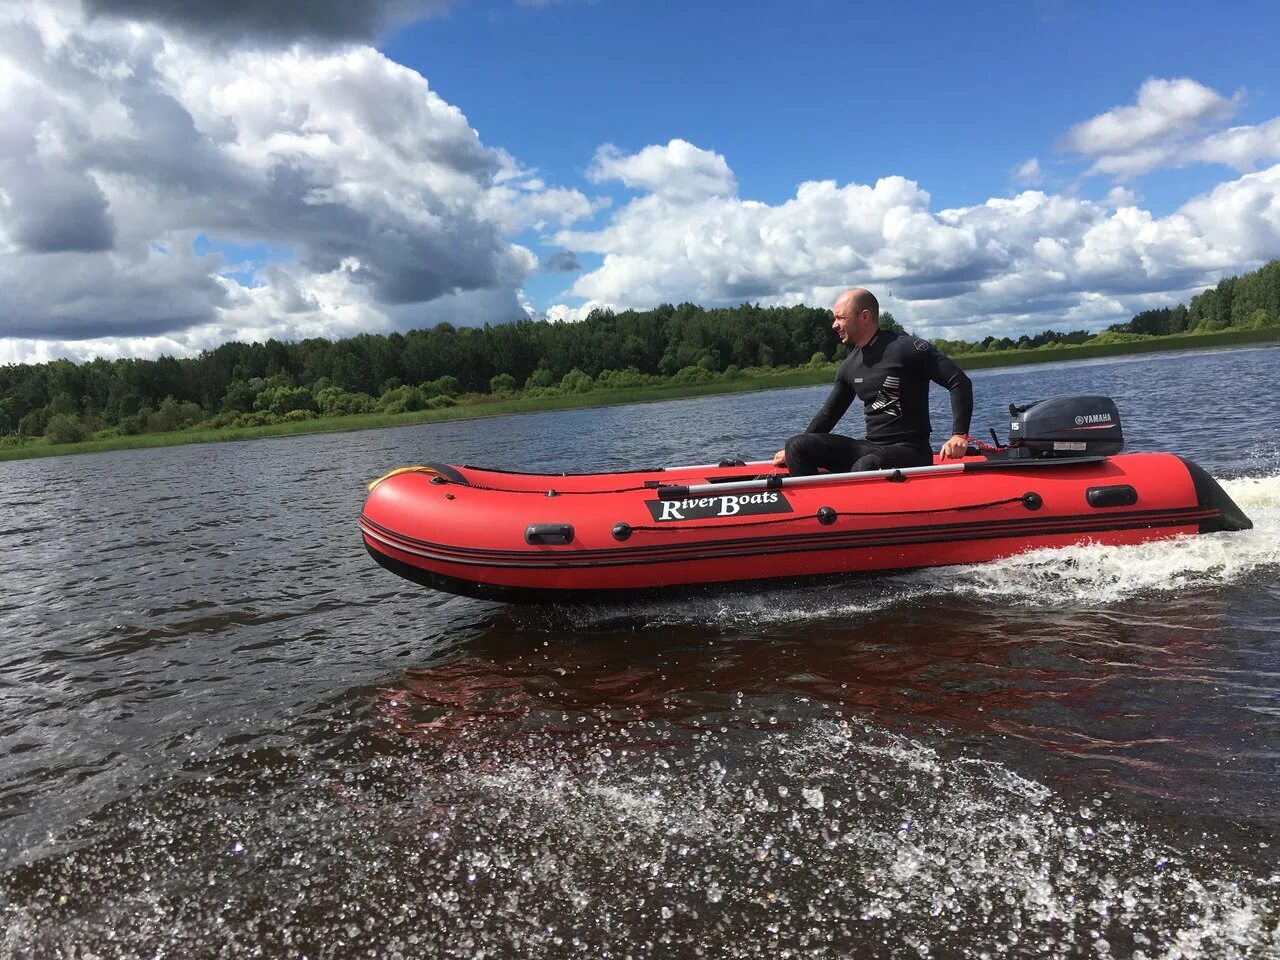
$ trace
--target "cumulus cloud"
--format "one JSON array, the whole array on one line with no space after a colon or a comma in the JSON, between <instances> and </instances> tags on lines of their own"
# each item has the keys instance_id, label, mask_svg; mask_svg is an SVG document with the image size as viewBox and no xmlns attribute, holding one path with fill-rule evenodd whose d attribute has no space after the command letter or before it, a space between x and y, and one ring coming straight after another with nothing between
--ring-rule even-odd
<instances>
[{"instance_id":1,"label":"cumulus cloud","mask_svg":"<svg viewBox=\"0 0 1280 960\"><path fill-rule=\"evenodd\" d=\"M1016 166L1011 172L1011 177L1016 184L1029 187L1036 187L1042 185L1044 177L1038 157L1032 157Z\"/></svg>"},{"instance_id":2,"label":"cumulus cloud","mask_svg":"<svg viewBox=\"0 0 1280 960\"><path fill-rule=\"evenodd\" d=\"M1189 78L1168 80L1150 79L1139 90L1136 104L1117 107L1072 127L1059 143L1059 149L1079 154L1092 162L1089 172L1105 174L1123 181L1160 168L1206 163L1227 165L1243 172L1253 171L1260 163L1280 161L1280 117L1261 124L1218 129L1234 116L1243 98L1239 93L1229 98Z\"/></svg>"},{"instance_id":3,"label":"cumulus cloud","mask_svg":"<svg viewBox=\"0 0 1280 960\"><path fill-rule=\"evenodd\" d=\"M738 198L732 172L722 157L682 141L648 147L629 156L604 147L591 171L598 180L612 176L645 193L623 206L604 227L593 231L561 230L556 242L602 256L601 266L579 275L570 292L592 303L641 308L665 301L796 303L826 303L843 287L861 283L875 287L897 316L937 335L961 335L973 325L990 332L1111 322L1215 282L1224 272L1246 270L1273 257L1280 248L1280 166L1253 168L1280 160L1280 118L1252 126L1222 127L1234 116L1242 96L1227 97L1189 78L1144 82L1134 104L1115 108L1071 128L1059 146L1089 158L1092 170L1122 179L1159 167L1221 162L1246 173L1160 218L1141 208L1137 193L1116 185L1101 202L1031 190L971 207L933 210L929 194L913 181L889 176L872 183L802 182L792 198L775 206ZM1044 181L1039 158L1030 158L1009 171L1014 182L1033 187ZM681 176L698 167L714 172L715 189L687 187Z\"/></svg>"},{"instance_id":4,"label":"cumulus cloud","mask_svg":"<svg viewBox=\"0 0 1280 960\"><path fill-rule=\"evenodd\" d=\"M716 197L733 197L737 191L736 181L724 157L717 153L699 148L682 139L674 139L665 145L651 145L634 154L625 154L612 144L600 146L588 171L588 178L595 182L618 180L629 187L650 192L676 202L690 202Z\"/></svg>"},{"instance_id":5,"label":"cumulus cloud","mask_svg":"<svg viewBox=\"0 0 1280 960\"><path fill-rule=\"evenodd\" d=\"M541 231L553 227L564 227L610 205L607 199L592 201L578 190L547 186L536 172L522 168L516 160L504 151L498 150L493 152L500 165L488 194L488 215L506 234L515 234L528 229Z\"/></svg>"},{"instance_id":6,"label":"cumulus cloud","mask_svg":"<svg viewBox=\"0 0 1280 960\"><path fill-rule=\"evenodd\" d=\"M1108 192L1106 196L1106 203L1109 207L1116 208L1132 206L1136 206L1138 202L1138 195L1132 190L1126 187L1120 186L1114 186Z\"/></svg>"},{"instance_id":7,"label":"cumulus cloud","mask_svg":"<svg viewBox=\"0 0 1280 960\"><path fill-rule=\"evenodd\" d=\"M829 302L838 290L856 284L871 286L898 318L935 335L967 335L975 324L985 332L1115 322L1159 299L1215 282L1223 272L1247 269L1275 255L1280 246L1280 165L1223 185L1163 218L1139 208L1132 192L1116 190L1103 202L1031 191L969 207L933 211L929 194L913 181L889 176L872 183L802 182L792 198L775 206L720 193L691 204L657 189L627 202L600 230L562 230L555 239L568 248L602 255L602 265L579 276L570 292L592 304L642 308L683 299L707 304ZM570 319L586 309L559 305L548 313Z\"/></svg>"},{"instance_id":8,"label":"cumulus cloud","mask_svg":"<svg viewBox=\"0 0 1280 960\"><path fill-rule=\"evenodd\" d=\"M1251 171L1261 162L1280 160L1280 117L1258 125L1235 127L1213 134L1194 146L1189 154L1189 160L1210 163L1221 163L1244 172Z\"/></svg>"},{"instance_id":9,"label":"cumulus cloud","mask_svg":"<svg viewBox=\"0 0 1280 960\"><path fill-rule=\"evenodd\" d=\"M1262 171L1246 175L1237 180L1220 184L1207 194L1184 205L1181 212L1194 226L1195 231L1216 248L1224 251L1238 263L1251 263L1263 258L1273 258L1280 249L1280 164Z\"/></svg>"},{"instance_id":10,"label":"cumulus cloud","mask_svg":"<svg viewBox=\"0 0 1280 960\"><path fill-rule=\"evenodd\" d=\"M85 337L0 338L0 363L41 362L61 357L83 362L96 357L114 358L134 356L191 355L230 341L296 340L311 337L332 338L432 326L445 321L457 326L474 325L479 319L500 322L533 314L517 290L498 288L456 292L425 303L390 307L372 304L357 285L340 272L322 276L294 277L288 268L272 265L264 270L271 282L247 287L228 277L212 278L222 291L221 305L214 318L162 333L136 333L126 336L93 336L93 328L87 328Z\"/></svg>"},{"instance_id":11,"label":"cumulus cloud","mask_svg":"<svg viewBox=\"0 0 1280 960\"><path fill-rule=\"evenodd\" d=\"M552 253L542 260L542 270L549 272L576 272L582 270L581 265L575 253L567 250L560 250Z\"/></svg>"},{"instance_id":12,"label":"cumulus cloud","mask_svg":"<svg viewBox=\"0 0 1280 960\"><path fill-rule=\"evenodd\" d=\"M599 301L588 301L580 305L572 306L561 304L554 305L546 312L546 319L552 322L561 323L574 323L581 322L593 311L599 309L613 309L615 305Z\"/></svg>"},{"instance_id":13,"label":"cumulus cloud","mask_svg":"<svg viewBox=\"0 0 1280 960\"><path fill-rule=\"evenodd\" d=\"M870 281L901 280L923 275L960 281L981 277L990 265L971 228L945 222L928 213L929 195L916 184L899 177L887 177L872 185L851 184L842 187L831 181L802 183L793 199L777 206L727 197L710 198L699 204L678 203L661 194L645 195L624 206L607 226L596 232L563 231L556 239L568 247L604 255L602 266L578 278L573 293L603 302L656 303L673 298L712 303L808 296L809 292L853 271Z\"/></svg>"},{"instance_id":14,"label":"cumulus cloud","mask_svg":"<svg viewBox=\"0 0 1280 960\"><path fill-rule=\"evenodd\" d=\"M167 26L202 36L238 41L245 40L289 43L298 40L339 41L371 41L390 28L447 7L449 0L256 0L91 0L85 0L85 10L90 17L113 17L146 22L160 22Z\"/></svg>"},{"instance_id":15,"label":"cumulus cloud","mask_svg":"<svg viewBox=\"0 0 1280 960\"><path fill-rule=\"evenodd\" d=\"M1167 79L1150 78L1141 86L1135 104L1114 108L1072 127L1063 138L1062 146L1077 153L1099 156L1120 154L1192 133L1210 123L1224 121L1235 113L1237 102L1220 96L1216 91L1188 78Z\"/></svg>"},{"instance_id":16,"label":"cumulus cloud","mask_svg":"<svg viewBox=\"0 0 1280 960\"><path fill-rule=\"evenodd\" d=\"M591 204L577 191L548 187L504 154L485 147L462 113L432 91L423 77L367 47L212 50L159 28L103 17L85 22L76 7L41 5L8 7L0 16L0 335L37 354L35 343L133 337L143 351L159 337L204 345L224 329L245 337L267 329L284 336L351 332L454 311L448 305L475 301L513 312L471 318L496 321L522 315L516 292L539 261L507 238L530 226L564 226L591 212ZM220 254L195 255L192 244L201 236L230 244L261 243L294 251L291 263L262 272L251 289L227 280Z\"/></svg>"},{"instance_id":17,"label":"cumulus cloud","mask_svg":"<svg viewBox=\"0 0 1280 960\"><path fill-rule=\"evenodd\" d=\"M1100 202L1033 189L970 207L938 209L922 185L894 175L870 183L804 182L781 204L743 199L726 157L678 138L628 154L607 143L596 152L587 174L593 182L617 181L637 193L594 229L574 228L608 206L573 189L553 186L505 152L486 147L460 110L438 97L423 77L364 46L211 47L195 32L124 20L127 3L101 1L91 20L76 5L49 2L0 8L0 360L193 352L229 340L346 335L449 322L500 321L532 313L521 286L535 270L574 272L573 303L548 308L551 320L577 321L596 307L649 307L661 302L825 304L849 284L869 284L900 319L934 335L970 335L1111 322L1272 258L1280 248L1280 165L1280 120L1226 128L1237 102L1191 80L1147 81L1135 102L1072 127L1062 144L1119 178L1160 165L1226 163L1244 173L1161 218L1142 209L1137 194L1118 185ZM250 275L215 252L221 246L263 245L289 254ZM513 240L529 230L562 248L542 259ZM1037 157L1010 171L1026 187L1044 179ZM580 253L598 254L599 266L582 272Z\"/></svg>"}]
</instances>

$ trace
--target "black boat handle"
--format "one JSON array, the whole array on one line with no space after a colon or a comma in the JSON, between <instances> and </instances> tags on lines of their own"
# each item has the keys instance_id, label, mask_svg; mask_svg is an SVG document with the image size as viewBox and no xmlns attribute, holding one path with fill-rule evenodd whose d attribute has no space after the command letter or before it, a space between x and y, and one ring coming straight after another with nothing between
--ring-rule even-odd
<instances>
[{"instance_id":1,"label":"black boat handle","mask_svg":"<svg viewBox=\"0 0 1280 960\"><path fill-rule=\"evenodd\" d=\"M531 545L550 544L567 544L573 541L574 535L574 529L571 524L563 523L528 524L525 533L525 542Z\"/></svg>"}]
</instances>

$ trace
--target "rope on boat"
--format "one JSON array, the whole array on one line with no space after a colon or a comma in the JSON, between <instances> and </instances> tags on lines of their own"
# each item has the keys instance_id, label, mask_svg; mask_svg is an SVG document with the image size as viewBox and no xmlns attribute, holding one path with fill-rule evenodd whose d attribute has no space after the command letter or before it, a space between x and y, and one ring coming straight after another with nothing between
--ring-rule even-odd
<instances>
[{"instance_id":1,"label":"rope on boat","mask_svg":"<svg viewBox=\"0 0 1280 960\"><path fill-rule=\"evenodd\" d=\"M410 473L420 473L429 475L444 482L448 482L448 478L443 474L437 465L412 465L393 469L370 482L366 486L368 492L372 492L379 484L388 479L395 476Z\"/></svg>"},{"instance_id":2,"label":"rope on boat","mask_svg":"<svg viewBox=\"0 0 1280 960\"><path fill-rule=\"evenodd\" d=\"M518 494L529 494L547 497L587 495L615 494L646 491L653 492L664 486L661 481L653 480L643 484L610 489L567 490L547 489L524 489L506 488L468 482L465 486L469 489L491 492ZM742 481L755 481L767 479L771 474L751 477L742 477ZM446 478L433 478L432 483L446 483L453 482Z\"/></svg>"},{"instance_id":3,"label":"rope on boat","mask_svg":"<svg viewBox=\"0 0 1280 960\"><path fill-rule=\"evenodd\" d=\"M1003 451L1008 449L1008 447L1000 446L998 442L994 445L971 435L966 435L966 441L972 446L985 453L994 453ZM993 439L996 439L993 431Z\"/></svg>"},{"instance_id":4,"label":"rope on boat","mask_svg":"<svg viewBox=\"0 0 1280 960\"><path fill-rule=\"evenodd\" d=\"M469 482L466 488L483 491L516 494L530 494L548 497L579 495L592 495L625 493L641 491L651 491L656 489L656 485L649 484L610 489L572 490L558 490L551 488L546 490L536 489L518 489L497 487Z\"/></svg>"},{"instance_id":5,"label":"rope on boat","mask_svg":"<svg viewBox=\"0 0 1280 960\"><path fill-rule=\"evenodd\" d=\"M708 524L696 526L668 524L664 525L632 525L621 523L614 527L614 539L624 539L634 532L673 532L752 527L816 519L823 525L831 525L838 517L864 517L901 516L968 511L1017 503L1021 503L1030 510L1037 510L1043 504L1040 496L1032 491L1022 495L981 503L926 509L882 511L838 511L828 507L819 508L816 515L799 515L777 518Z\"/></svg>"}]
</instances>

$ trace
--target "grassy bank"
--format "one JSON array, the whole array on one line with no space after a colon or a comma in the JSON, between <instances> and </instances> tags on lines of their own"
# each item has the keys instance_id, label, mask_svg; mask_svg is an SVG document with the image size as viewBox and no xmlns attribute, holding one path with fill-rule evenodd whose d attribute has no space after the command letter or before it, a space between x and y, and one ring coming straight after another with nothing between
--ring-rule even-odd
<instances>
[{"instance_id":1,"label":"grassy bank","mask_svg":"<svg viewBox=\"0 0 1280 960\"><path fill-rule=\"evenodd\" d=\"M235 441L318 433L359 430L506 415L670 400L708 395L785 388L831 382L835 364L824 367L801 369L761 376L748 376L699 384L667 384L537 398L493 398L442 409L396 414L367 414L316 419L257 427L185 430L167 433L144 434L64 444L35 442L14 446L0 446L0 461L198 443ZM1168 351L1266 343L1280 340L1280 326L1251 330L1229 330L1213 333L1165 336L1157 339L1120 343L1075 345L1033 350L1016 350L954 356L958 363L967 370Z\"/></svg>"},{"instance_id":2,"label":"grassy bank","mask_svg":"<svg viewBox=\"0 0 1280 960\"><path fill-rule=\"evenodd\" d=\"M591 392L550 397L495 399L440 409L393 414L365 414L353 416L324 418L254 427L207 430L196 428L173 432L124 436L66 444L49 444L36 441L21 446L0 447L0 461L198 443L237 441L286 436L407 426L431 422L463 420L485 417L653 402L709 395L785 388L830 382L833 368L798 370L761 377L750 377L692 385L674 384Z\"/></svg>"},{"instance_id":3,"label":"grassy bank","mask_svg":"<svg viewBox=\"0 0 1280 960\"><path fill-rule=\"evenodd\" d=\"M1107 357L1123 355L1268 343L1280 340L1280 327L1273 326L1256 329L1229 330L1207 333L1170 335L1141 341L1101 344L1088 344L1061 346L1031 350L1008 350L992 353L958 354L953 357L966 370Z\"/></svg>"}]
</instances>

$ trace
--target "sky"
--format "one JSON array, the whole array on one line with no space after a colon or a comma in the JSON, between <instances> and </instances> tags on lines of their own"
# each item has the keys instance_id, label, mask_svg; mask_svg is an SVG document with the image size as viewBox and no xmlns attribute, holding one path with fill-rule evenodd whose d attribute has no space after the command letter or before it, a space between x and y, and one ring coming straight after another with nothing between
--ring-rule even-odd
<instances>
[{"instance_id":1,"label":"sky","mask_svg":"<svg viewBox=\"0 0 1280 960\"><path fill-rule=\"evenodd\" d=\"M646 309L664 303L829 305L842 288L866 285L913 333L966 340L1052 330L1100 329L1280 257L1280 5L1052 1L977 4L622 0L163 0L6 0L0 6L0 363L197 353L229 340L332 338L432 326L496 324L528 316L575 322L597 307Z\"/></svg>"}]
</instances>

